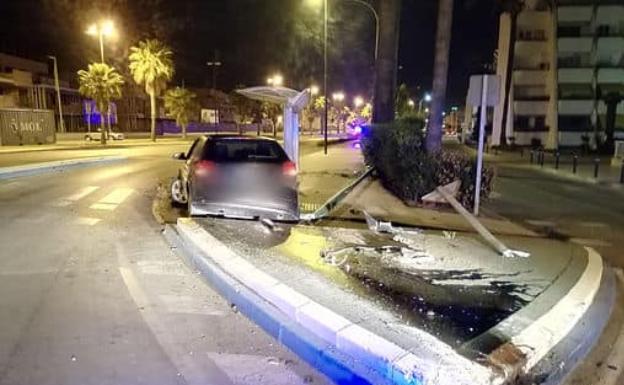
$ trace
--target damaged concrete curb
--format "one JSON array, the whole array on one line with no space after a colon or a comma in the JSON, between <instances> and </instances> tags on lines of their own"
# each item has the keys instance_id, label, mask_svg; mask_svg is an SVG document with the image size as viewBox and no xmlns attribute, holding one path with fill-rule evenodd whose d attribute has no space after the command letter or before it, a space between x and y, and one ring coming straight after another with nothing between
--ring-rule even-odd
<instances>
[{"instance_id":1,"label":"damaged concrete curb","mask_svg":"<svg viewBox=\"0 0 624 385\"><path fill-rule=\"evenodd\" d=\"M107 157L83 158L49 162L28 164L24 165L5 167L0 168L0 180L37 175L45 173L60 172L70 169L88 166L120 162L128 159L124 156L105 156Z\"/></svg>"},{"instance_id":2,"label":"damaged concrete curb","mask_svg":"<svg viewBox=\"0 0 624 385\"><path fill-rule=\"evenodd\" d=\"M417 350L409 351L356 324L298 292L255 267L212 236L192 219L180 218L176 227L185 247L192 251L194 264L210 267L209 271L201 271L214 286L224 285L212 282L216 274L227 275L227 287L216 287L228 300L238 306L246 298L238 298L241 290L249 290L280 313L291 324L311 335L316 344L305 347L289 345L288 341L283 339L283 332L272 330L276 326L268 324L265 319L268 315L256 309L246 312L247 316L313 365L318 366L319 359L316 354L326 357L328 353L335 351L340 357L349 357L341 364L351 370L356 377L366 378L366 383L380 383L379 380L369 380L372 375L383 378L383 383L412 385L434 383L438 385L487 385L501 384L505 381L496 370L479 364L459 355L448 346L440 342L439 353L432 357L419 356ZM322 368L318 368L338 383L354 383L340 381ZM309 356L311 350L318 352Z\"/></svg>"}]
</instances>

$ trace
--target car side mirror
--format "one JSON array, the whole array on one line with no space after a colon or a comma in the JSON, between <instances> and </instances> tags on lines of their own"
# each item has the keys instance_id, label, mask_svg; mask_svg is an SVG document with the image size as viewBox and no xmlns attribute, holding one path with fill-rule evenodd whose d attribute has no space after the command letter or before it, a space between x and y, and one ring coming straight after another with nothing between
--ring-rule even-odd
<instances>
[{"instance_id":1,"label":"car side mirror","mask_svg":"<svg viewBox=\"0 0 624 385\"><path fill-rule=\"evenodd\" d=\"M174 159L181 160L186 160L187 158L184 152L179 152L172 155L173 160Z\"/></svg>"}]
</instances>

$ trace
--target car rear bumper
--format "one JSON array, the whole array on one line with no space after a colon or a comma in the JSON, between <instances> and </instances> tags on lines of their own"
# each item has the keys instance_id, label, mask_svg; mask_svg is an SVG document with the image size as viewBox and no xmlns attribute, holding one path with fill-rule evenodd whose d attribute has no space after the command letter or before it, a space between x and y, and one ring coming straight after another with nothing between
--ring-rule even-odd
<instances>
[{"instance_id":1,"label":"car rear bumper","mask_svg":"<svg viewBox=\"0 0 624 385\"><path fill-rule=\"evenodd\" d=\"M265 218L278 221L299 221L299 212L298 203L294 202L291 206L272 206L250 205L238 203L214 202L199 202L195 201L190 204L190 216L221 216L229 218L241 218L246 219Z\"/></svg>"}]
</instances>

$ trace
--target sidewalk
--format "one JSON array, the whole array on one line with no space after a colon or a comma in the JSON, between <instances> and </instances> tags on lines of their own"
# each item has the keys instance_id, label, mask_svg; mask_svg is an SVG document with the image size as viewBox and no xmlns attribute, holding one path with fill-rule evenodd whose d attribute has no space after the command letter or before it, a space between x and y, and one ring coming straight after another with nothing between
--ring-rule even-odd
<instances>
[{"instance_id":1,"label":"sidewalk","mask_svg":"<svg viewBox=\"0 0 624 385\"><path fill-rule=\"evenodd\" d=\"M560 155L558 163L555 154L547 152L543 153L544 158L542 164L539 153L526 150L522 152L490 152L485 155L485 161L489 163L504 165L508 166L525 167L536 169L556 175L563 178L595 184L610 186L624 189L624 183L621 182L624 175L624 165L612 165L611 161L611 157L602 155L590 155L578 156L576 164L576 172L574 169L574 158L572 154L564 154ZM596 165L598 166L596 178ZM473 153L475 149L471 149Z\"/></svg>"}]
</instances>

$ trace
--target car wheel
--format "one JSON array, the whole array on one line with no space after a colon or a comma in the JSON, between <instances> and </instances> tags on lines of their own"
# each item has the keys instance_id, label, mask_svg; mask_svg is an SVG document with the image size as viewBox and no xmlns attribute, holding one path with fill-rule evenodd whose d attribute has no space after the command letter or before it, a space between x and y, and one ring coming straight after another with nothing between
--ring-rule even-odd
<instances>
[{"instance_id":1,"label":"car wheel","mask_svg":"<svg viewBox=\"0 0 624 385\"><path fill-rule=\"evenodd\" d=\"M174 204L186 204L188 200L186 194L184 190L182 181L178 178L177 178L172 182L171 187L171 196Z\"/></svg>"}]
</instances>

